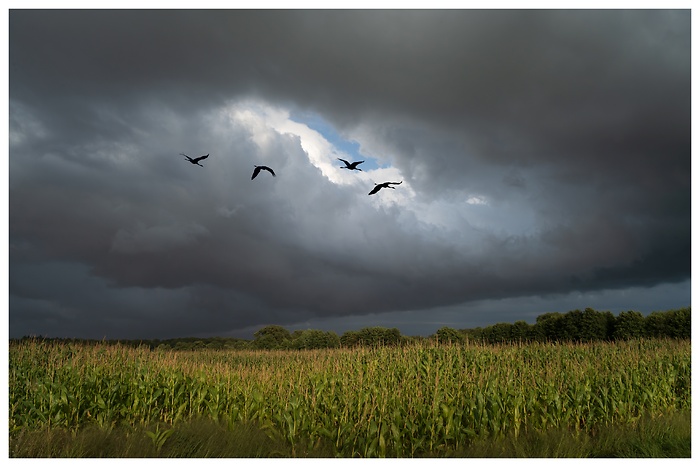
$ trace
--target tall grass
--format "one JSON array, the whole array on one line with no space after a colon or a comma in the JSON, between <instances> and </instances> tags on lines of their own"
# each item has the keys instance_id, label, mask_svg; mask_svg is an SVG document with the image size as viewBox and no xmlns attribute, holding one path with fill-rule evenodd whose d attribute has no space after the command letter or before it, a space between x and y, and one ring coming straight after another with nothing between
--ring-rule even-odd
<instances>
[{"instance_id":1,"label":"tall grass","mask_svg":"<svg viewBox=\"0 0 700 467\"><path fill-rule=\"evenodd\" d=\"M635 423L641 418L690 409L690 341L646 340L624 342L559 345L531 344L520 346L440 346L418 345L399 348L345 349L314 351L219 351L163 352L117 346L52 344L25 341L10 346L9 397L10 435L24 428L75 428L92 424L108 429L115 426L176 425L181 421L207 417L230 427L251 422L302 451L321 444L331 446L343 457L415 456L459 451L474 441L490 437L519 437L558 428L589 433L597 427Z\"/></svg>"}]
</instances>

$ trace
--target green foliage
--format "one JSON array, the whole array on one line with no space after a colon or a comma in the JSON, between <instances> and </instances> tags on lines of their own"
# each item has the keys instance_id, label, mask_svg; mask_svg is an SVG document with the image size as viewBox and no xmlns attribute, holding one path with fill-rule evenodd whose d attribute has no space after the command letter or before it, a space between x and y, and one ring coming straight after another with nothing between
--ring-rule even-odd
<instances>
[{"instance_id":1,"label":"green foliage","mask_svg":"<svg viewBox=\"0 0 700 467\"><path fill-rule=\"evenodd\" d=\"M281 349L286 348L291 340L291 335L288 330L278 325L270 325L262 328L254 333L254 338L253 347L260 349Z\"/></svg>"},{"instance_id":2,"label":"green foliage","mask_svg":"<svg viewBox=\"0 0 700 467\"><path fill-rule=\"evenodd\" d=\"M531 328L529 324L524 321L520 320L514 323L510 331L510 342L525 342L530 341L532 337L531 332Z\"/></svg>"},{"instance_id":3,"label":"green foliage","mask_svg":"<svg viewBox=\"0 0 700 467\"><path fill-rule=\"evenodd\" d=\"M633 339L641 337L644 335L645 327L645 321L643 316L641 313L634 311L629 311L625 312L621 312L615 320L614 324L613 339Z\"/></svg>"},{"instance_id":4,"label":"green foliage","mask_svg":"<svg viewBox=\"0 0 700 467\"><path fill-rule=\"evenodd\" d=\"M343 333L340 338L340 342L343 347L347 347L349 348L354 347L360 345L360 333L357 331L348 331Z\"/></svg>"},{"instance_id":5,"label":"green foliage","mask_svg":"<svg viewBox=\"0 0 700 467\"><path fill-rule=\"evenodd\" d=\"M504 436L475 439L462 447L442 453L445 457L475 458L621 458L691 458L691 418L689 410L652 417L644 417L634 424L600 426L594 431L583 433L561 428L524 432L516 437L512 433ZM335 457L334 447L326 443L317 443L309 448L297 445L294 450L291 444L268 434L252 424L239 423L230 428L208 419L199 418L180 423L172 428L173 432L158 454L162 458L190 458ZM25 430L9 439L9 455L13 458L147 458L154 456L152 444L143 433L147 428L137 427L133 429L121 426L107 431L93 425L73 430L55 428L48 430ZM425 452L420 455L429 456L434 454Z\"/></svg>"},{"instance_id":6,"label":"green foliage","mask_svg":"<svg viewBox=\"0 0 700 467\"><path fill-rule=\"evenodd\" d=\"M656 338L663 337L667 335L667 325L666 327L668 312L661 312L655 311L648 315L645 319L645 335L649 337Z\"/></svg>"},{"instance_id":7,"label":"green foliage","mask_svg":"<svg viewBox=\"0 0 700 467\"><path fill-rule=\"evenodd\" d=\"M557 311L552 313L547 313L540 315L536 318L536 325L535 323L536 332L543 340L558 341L566 340L569 337L563 333L563 315Z\"/></svg>"},{"instance_id":8,"label":"green foliage","mask_svg":"<svg viewBox=\"0 0 700 467\"><path fill-rule=\"evenodd\" d=\"M565 315L565 319L572 321L569 327L569 339L580 342L589 342L605 340L609 338L609 332L614 318L610 312L599 312L587 307L583 312L576 310Z\"/></svg>"},{"instance_id":9,"label":"green foliage","mask_svg":"<svg viewBox=\"0 0 700 467\"><path fill-rule=\"evenodd\" d=\"M430 338L418 336L402 336L397 328L367 327L357 331L348 331L338 338L335 333L316 330L295 331L292 335L284 328L278 325L266 326L255 332L253 341L236 338L213 337L207 338L180 338L160 340L104 341L72 339L37 338L42 341L94 345L117 344L138 348L185 351L209 349L214 350L238 350L257 349L266 350L334 348L339 347L401 345L424 342L431 339L440 342L460 342L460 337L466 341L482 341L490 344L540 342L590 342L643 337L648 338L664 338L689 339L691 335L691 310L687 308L652 313L645 318L640 313L632 311L622 312L616 318L610 311L600 312L587 307L583 312L575 310L565 313L546 313L538 316L533 326L521 320L514 323L498 323L490 326L456 330L457 335L444 328ZM27 336L21 340L37 340Z\"/></svg>"},{"instance_id":10,"label":"green foliage","mask_svg":"<svg viewBox=\"0 0 700 467\"><path fill-rule=\"evenodd\" d=\"M513 325L509 323L498 323L490 327L490 335L489 342L496 343L504 343L512 341ZM489 331L486 331L487 335L489 335Z\"/></svg>"},{"instance_id":11,"label":"green foliage","mask_svg":"<svg viewBox=\"0 0 700 467\"><path fill-rule=\"evenodd\" d=\"M59 429L75 430L88 426L100 426L104 432L149 426L151 447L164 454L177 439L177 426L198 419L208 419L232 430L241 424L255 424L275 439L285 440L295 456L327 445L342 457L449 455L485 438L523 435L557 429L590 434L602 426L630 425L647 416L652 417L691 410L691 361L689 340L637 340L555 345L535 342L518 346L450 345L375 346L349 349L294 351L227 351L204 349L193 351L164 351L113 345L76 345L27 340L9 345L9 434L16 438L28 430ZM160 424L174 430L171 435L164 435Z\"/></svg>"},{"instance_id":12,"label":"green foliage","mask_svg":"<svg viewBox=\"0 0 700 467\"><path fill-rule=\"evenodd\" d=\"M327 332L319 330L305 330L303 331L295 332L290 347L294 349L315 349L336 348L340 347L340 339L336 333L331 331Z\"/></svg>"},{"instance_id":13,"label":"green foliage","mask_svg":"<svg viewBox=\"0 0 700 467\"><path fill-rule=\"evenodd\" d=\"M350 331L343 334L340 338L340 343L345 347L351 347L359 345L372 347L383 346L393 346L402 343L402 337L398 328L394 328L378 327L365 327L358 331Z\"/></svg>"},{"instance_id":14,"label":"green foliage","mask_svg":"<svg viewBox=\"0 0 700 467\"><path fill-rule=\"evenodd\" d=\"M436 334L438 342L442 344L460 344L464 342L464 336L458 331L452 328L447 327L443 327L437 330Z\"/></svg>"},{"instance_id":15,"label":"green foliage","mask_svg":"<svg viewBox=\"0 0 700 467\"><path fill-rule=\"evenodd\" d=\"M154 431L146 431L145 433L151 440L156 451L156 455L159 454L166 440L172 435L174 431L172 428L161 431L160 429L160 425L157 425Z\"/></svg>"},{"instance_id":16,"label":"green foliage","mask_svg":"<svg viewBox=\"0 0 700 467\"><path fill-rule=\"evenodd\" d=\"M300 457L333 457L333 452L330 447L319 446L312 450L298 450L293 454L291 447L283 440L274 438L254 424L239 423L229 426L201 417L181 422L172 427L167 440L156 454L153 442L148 434L151 427L141 426L132 427L121 425L107 431L92 424L76 429L54 428L50 429L24 430L14 435L9 441L9 457L18 458L150 458L156 456L163 458L223 458Z\"/></svg>"},{"instance_id":17,"label":"green foliage","mask_svg":"<svg viewBox=\"0 0 700 467\"><path fill-rule=\"evenodd\" d=\"M602 312L587 308L583 311L573 310L563 314L557 312L538 315L535 325L530 325L523 321L519 321L514 324L500 323L482 328L459 330L470 339L494 344L512 342L592 342L618 339L653 338L665 337L687 339L691 337L690 308L660 312L654 312L645 318L641 313L634 311L621 312L616 318L610 311Z\"/></svg>"},{"instance_id":18,"label":"green foliage","mask_svg":"<svg viewBox=\"0 0 700 467\"><path fill-rule=\"evenodd\" d=\"M477 440L461 450L451 453L450 457L489 458L673 458L691 458L691 419L690 412L678 412L655 417L643 417L635 423L601 426L587 433L572 431L565 428L554 428L542 431L529 431L520 436L507 435L497 439L489 438Z\"/></svg>"},{"instance_id":19,"label":"green foliage","mask_svg":"<svg viewBox=\"0 0 700 467\"><path fill-rule=\"evenodd\" d=\"M666 311L666 324L665 329L667 337L689 339L691 336L691 313L690 308L681 308L681 309Z\"/></svg>"}]
</instances>

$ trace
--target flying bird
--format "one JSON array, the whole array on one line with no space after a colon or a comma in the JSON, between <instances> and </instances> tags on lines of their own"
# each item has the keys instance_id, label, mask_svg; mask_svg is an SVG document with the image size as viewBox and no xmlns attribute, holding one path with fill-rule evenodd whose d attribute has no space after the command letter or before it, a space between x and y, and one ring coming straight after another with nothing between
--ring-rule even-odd
<instances>
[{"instance_id":1,"label":"flying bird","mask_svg":"<svg viewBox=\"0 0 700 467\"><path fill-rule=\"evenodd\" d=\"M265 170L270 172L274 178L274 176L276 176L274 171L270 168L266 166L257 166L256 164L254 171L252 175L251 180L255 179L258 174L259 174L261 170Z\"/></svg>"},{"instance_id":2,"label":"flying bird","mask_svg":"<svg viewBox=\"0 0 700 467\"><path fill-rule=\"evenodd\" d=\"M395 187L389 185L397 185L402 183L402 181L400 182L386 182L379 184L375 183L375 187L369 193L369 195L373 195L379 191L383 188L388 188L395 189Z\"/></svg>"},{"instance_id":3,"label":"flying bird","mask_svg":"<svg viewBox=\"0 0 700 467\"><path fill-rule=\"evenodd\" d=\"M365 161L357 161L350 163L343 159L339 158L337 159L345 163L345 167L339 167L351 170L356 170L363 171L357 167L358 165L364 162Z\"/></svg>"},{"instance_id":4,"label":"flying bird","mask_svg":"<svg viewBox=\"0 0 700 467\"><path fill-rule=\"evenodd\" d=\"M193 159L186 155L182 153L179 154L183 155L186 159L186 160L193 164L198 165L201 167L203 167L202 165L197 162L204 159L206 159L209 155L209 154L195 158L196 159Z\"/></svg>"}]
</instances>

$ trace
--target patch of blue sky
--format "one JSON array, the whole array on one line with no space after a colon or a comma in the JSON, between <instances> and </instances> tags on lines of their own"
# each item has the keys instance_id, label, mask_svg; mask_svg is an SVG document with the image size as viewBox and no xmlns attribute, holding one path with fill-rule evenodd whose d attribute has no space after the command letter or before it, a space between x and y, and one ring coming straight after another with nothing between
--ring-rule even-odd
<instances>
[{"instance_id":1,"label":"patch of blue sky","mask_svg":"<svg viewBox=\"0 0 700 467\"><path fill-rule=\"evenodd\" d=\"M318 114L310 112L292 111L290 115L290 119L295 122L303 124L320 134L340 152L344 153L349 157L348 162L362 160L366 161L359 167L365 170L371 170L388 167L389 165L380 166L377 160L364 154L360 154L360 144L356 141L344 139L332 125Z\"/></svg>"}]
</instances>

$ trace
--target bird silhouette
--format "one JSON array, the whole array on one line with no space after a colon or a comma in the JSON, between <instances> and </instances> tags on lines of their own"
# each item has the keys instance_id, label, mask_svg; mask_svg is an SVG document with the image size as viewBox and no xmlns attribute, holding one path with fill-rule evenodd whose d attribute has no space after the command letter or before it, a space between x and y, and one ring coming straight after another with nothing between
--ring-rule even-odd
<instances>
[{"instance_id":1,"label":"bird silhouette","mask_svg":"<svg viewBox=\"0 0 700 467\"><path fill-rule=\"evenodd\" d=\"M271 172L272 176L276 176L275 172L270 168L266 166L259 166L255 165L255 168L251 178L251 180L255 179L258 174L259 174L261 170L265 170Z\"/></svg>"},{"instance_id":2,"label":"bird silhouette","mask_svg":"<svg viewBox=\"0 0 700 467\"><path fill-rule=\"evenodd\" d=\"M350 163L343 159L339 158L337 159L345 163L345 167L339 167L345 169L363 171L357 167L358 165L364 162L365 161L357 161Z\"/></svg>"},{"instance_id":3,"label":"bird silhouette","mask_svg":"<svg viewBox=\"0 0 700 467\"><path fill-rule=\"evenodd\" d=\"M204 159L206 159L209 155L209 154L195 158L196 159L193 159L186 155L187 154L179 153L182 155L186 158L186 160L193 164L198 165L201 167L203 167L202 165L197 162Z\"/></svg>"},{"instance_id":4,"label":"bird silhouette","mask_svg":"<svg viewBox=\"0 0 700 467\"><path fill-rule=\"evenodd\" d=\"M379 191L383 188L388 188L395 189L395 187L389 185L397 185L402 183L402 181L400 182L386 182L379 184L375 183L375 187L369 192L369 195L373 195Z\"/></svg>"}]
</instances>

